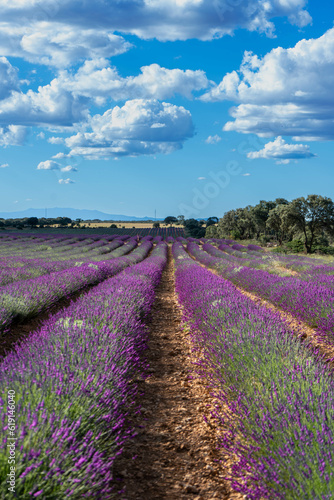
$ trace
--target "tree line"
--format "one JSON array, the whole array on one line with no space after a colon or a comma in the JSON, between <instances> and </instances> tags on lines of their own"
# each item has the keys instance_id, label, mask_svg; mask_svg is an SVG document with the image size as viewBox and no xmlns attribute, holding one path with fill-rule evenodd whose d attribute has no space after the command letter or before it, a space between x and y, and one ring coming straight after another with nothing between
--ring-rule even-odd
<instances>
[{"instance_id":1,"label":"tree line","mask_svg":"<svg viewBox=\"0 0 334 500\"><path fill-rule=\"evenodd\" d=\"M218 223L219 219L213 216L205 220L192 219L186 219L182 214L177 217L171 216L166 217L163 222L166 225L181 225L184 227L186 236L189 236L195 238L201 238L205 237L206 231L209 227L214 225ZM156 222L152 225L155 227L160 227L160 223Z\"/></svg>"},{"instance_id":2,"label":"tree line","mask_svg":"<svg viewBox=\"0 0 334 500\"><path fill-rule=\"evenodd\" d=\"M216 226L209 227L206 231L206 238L223 238L230 237L234 239L255 239L265 243L275 240L279 246L287 244L291 247L293 241L297 251L298 244L308 253L318 250L330 253L329 244L333 242L334 234L334 203L330 198L317 195L310 195L306 197L302 197L289 201L283 198L279 198L274 201L266 201L262 200L255 206L248 205L244 208L239 208L226 212Z\"/></svg>"}]
</instances>

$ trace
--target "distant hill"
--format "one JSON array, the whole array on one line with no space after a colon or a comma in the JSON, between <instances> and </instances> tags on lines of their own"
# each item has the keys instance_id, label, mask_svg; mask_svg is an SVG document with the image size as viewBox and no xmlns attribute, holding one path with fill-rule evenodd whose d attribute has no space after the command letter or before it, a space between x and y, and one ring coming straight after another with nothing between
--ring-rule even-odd
<instances>
[{"instance_id":1,"label":"distant hill","mask_svg":"<svg viewBox=\"0 0 334 500\"><path fill-rule=\"evenodd\" d=\"M56 207L47 209L47 218L68 217L74 220L78 218L85 220L99 219L102 221L107 221L111 220L116 221L136 221L159 220L163 220L147 217L140 217L115 214L109 214L96 210L91 210L67 208L60 208ZM35 217L40 218L45 217L45 209L37 209L31 208L23 211L11 212L0 212L0 218L8 219L12 219L30 217Z\"/></svg>"}]
</instances>

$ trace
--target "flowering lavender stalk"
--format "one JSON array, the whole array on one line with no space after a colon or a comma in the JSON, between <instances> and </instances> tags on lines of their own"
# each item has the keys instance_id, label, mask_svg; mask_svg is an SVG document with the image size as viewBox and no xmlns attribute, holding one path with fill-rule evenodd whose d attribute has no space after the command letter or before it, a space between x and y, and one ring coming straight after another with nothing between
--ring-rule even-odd
<instances>
[{"instance_id":1,"label":"flowering lavender stalk","mask_svg":"<svg viewBox=\"0 0 334 500\"><path fill-rule=\"evenodd\" d=\"M251 500L270 499L295 500L328 500L334 497L333 451L334 433L334 382L330 372L316 356L294 336L287 324L275 313L256 304L238 291L232 283L209 272L191 259L179 243L175 243L173 247L176 269L176 288L186 321L190 327L195 348L201 350L200 374L210 380L214 394L221 403L214 413L220 425L221 447L234 459L230 478L233 488L247 495Z\"/></svg>"},{"instance_id":2,"label":"flowering lavender stalk","mask_svg":"<svg viewBox=\"0 0 334 500\"><path fill-rule=\"evenodd\" d=\"M290 313L297 318L308 323L311 326L318 329L319 335L323 335L323 340L333 344L334 336L334 290L315 282L307 282L294 276L283 278L258 269L251 269L243 266L237 267L222 258L217 258L209 254L205 251L199 251L198 245L189 242L188 249L191 254L202 263L216 270L223 276L242 288L251 292L253 292L271 302L283 310Z\"/></svg>"},{"instance_id":3,"label":"flowering lavender stalk","mask_svg":"<svg viewBox=\"0 0 334 500\"><path fill-rule=\"evenodd\" d=\"M15 391L16 405L16 430L18 437L16 452L16 494L18 498L40 497L50 500L87 498L99 500L103 498L119 498L119 494L112 489L113 465L116 456L121 452L124 441L133 435L133 430L126 425L127 414L139 410L135 406L137 388L133 378L144 375L147 366L140 355L146 345L147 330L144 321L154 301L155 288L159 282L163 268L166 263L167 245L161 242L153 251L150 257L97 286L77 301L51 318L34 334L19 346L16 352L10 353L0 365L0 376L1 396L9 387ZM7 437L6 426L7 400L0 399L2 424L1 429L0 462L1 500L7 499Z\"/></svg>"},{"instance_id":4,"label":"flowering lavender stalk","mask_svg":"<svg viewBox=\"0 0 334 500\"><path fill-rule=\"evenodd\" d=\"M138 262L146 257L152 246L152 242L146 242L139 247L137 252L135 251L129 256L120 257L111 261L98 262L94 263L77 262L75 267L36 278L17 283L13 283L0 289L0 331L4 331L9 325L13 319L22 319L35 315L51 306L62 298L70 295L88 285L96 284L105 279L114 275L122 270L129 265Z\"/></svg>"}]
</instances>

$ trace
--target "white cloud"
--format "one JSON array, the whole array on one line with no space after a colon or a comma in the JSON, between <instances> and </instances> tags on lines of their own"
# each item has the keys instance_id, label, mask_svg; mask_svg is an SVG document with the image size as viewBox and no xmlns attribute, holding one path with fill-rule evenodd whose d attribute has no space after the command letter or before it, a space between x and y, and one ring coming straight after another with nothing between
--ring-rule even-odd
<instances>
[{"instance_id":1,"label":"white cloud","mask_svg":"<svg viewBox=\"0 0 334 500\"><path fill-rule=\"evenodd\" d=\"M277 17L287 17L290 23L303 27L311 21L309 14L304 10L307 0L240 0L232 2L228 0L130 0L82 2L78 0L46 0L42 3L38 0L1 0L1 18L5 40L11 32L19 31L19 36L12 41L13 50L25 53L27 58L38 57L38 49L40 60L59 64L64 59L78 59L80 55L80 47L87 59L86 51L95 49L98 54L104 53L111 44L111 52L114 48L114 44L106 39L111 32L131 33L145 39L156 38L161 41L193 39L211 40L233 32L237 27L272 35L274 26L271 20ZM28 33L22 36L23 26ZM38 23L38 30L33 28ZM35 35L40 32L40 36Z\"/></svg>"},{"instance_id":2,"label":"white cloud","mask_svg":"<svg viewBox=\"0 0 334 500\"><path fill-rule=\"evenodd\" d=\"M13 67L5 57L0 57L0 100L10 96L12 91L19 89L19 82L17 73L17 69Z\"/></svg>"},{"instance_id":3,"label":"white cloud","mask_svg":"<svg viewBox=\"0 0 334 500\"><path fill-rule=\"evenodd\" d=\"M69 178L65 179L59 179L59 184L72 184L76 181L74 181Z\"/></svg>"},{"instance_id":4,"label":"white cloud","mask_svg":"<svg viewBox=\"0 0 334 500\"><path fill-rule=\"evenodd\" d=\"M278 160L278 163L289 163L290 159L295 159L310 158L315 156L310 150L309 146L304 144L290 144L286 143L284 139L280 135L272 142L267 143L262 150L254 151L247 153L247 157L251 159L256 159L260 158L267 159L273 159Z\"/></svg>"},{"instance_id":5,"label":"white cloud","mask_svg":"<svg viewBox=\"0 0 334 500\"><path fill-rule=\"evenodd\" d=\"M7 163L3 163L5 164L0 164L0 168L5 168L9 167L9 164Z\"/></svg>"},{"instance_id":6,"label":"white cloud","mask_svg":"<svg viewBox=\"0 0 334 500\"><path fill-rule=\"evenodd\" d=\"M48 142L52 144L60 144L64 143L64 139L61 137L50 137L49 139L48 137Z\"/></svg>"},{"instance_id":7,"label":"white cloud","mask_svg":"<svg viewBox=\"0 0 334 500\"><path fill-rule=\"evenodd\" d=\"M0 22L0 54L11 57L20 57L30 62L63 68L86 59L110 57L123 53L130 48L131 44L125 41L123 37L110 33L105 29L85 29L75 26L70 21L66 24L52 22L51 18L45 21L37 21L27 22L27 17L20 26L17 22L14 29L12 22Z\"/></svg>"},{"instance_id":8,"label":"white cloud","mask_svg":"<svg viewBox=\"0 0 334 500\"><path fill-rule=\"evenodd\" d=\"M134 98L154 98L161 99L172 96L178 93L190 98L192 92L208 87L209 83L203 71L181 70L177 69L169 70L156 64L141 68L141 75L134 77L121 78L115 69L108 66L106 61L103 59L98 61L88 61L73 75L66 71L61 71L58 77L54 79L47 85L38 87L37 91L29 90L25 93L14 89L6 98L0 99L0 124L35 126L46 126L66 130L74 125L87 120L89 107L94 103L101 106L106 99L119 100L127 100ZM59 144L63 142L62 137L51 137L47 140L52 144ZM162 128L166 125L158 120L151 124L152 128Z\"/></svg>"},{"instance_id":9,"label":"white cloud","mask_svg":"<svg viewBox=\"0 0 334 500\"><path fill-rule=\"evenodd\" d=\"M60 169L62 170L60 171L65 172L77 172L78 170L78 169L70 165L67 166Z\"/></svg>"},{"instance_id":10,"label":"white cloud","mask_svg":"<svg viewBox=\"0 0 334 500\"><path fill-rule=\"evenodd\" d=\"M62 159L67 158L67 154L63 153L64 152L60 152L52 156L52 159Z\"/></svg>"},{"instance_id":11,"label":"white cloud","mask_svg":"<svg viewBox=\"0 0 334 500\"><path fill-rule=\"evenodd\" d=\"M47 161L40 162L37 167L38 170L59 170L60 168L60 164L52 160L45 160Z\"/></svg>"},{"instance_id":12,"label":"white cloud","mask_svg":"<svg viewBox=\"0 0 334 500\"><path fill-rule=\"evenodd\" d=\"M84 156L89 159L104 158L124 156L150 155L158 153L168 154L181 148L185 140L193 136L194 132L191 114L184 107L154 100L135 99L125 103L123 107L116 106L108 110L102 115L94 115L88 123L92 132L80 132L66 139L65 143L71 150L68 156ZM151 127L155 123L163 124L165 126Z\"/></svg>"},{"instance_id":13,"label":"white cloud","mask_svg":"<svg viewBox=\"0 0 334 500\"><path fill-rule=\"evenodd\" d=\"M54 83L65 91L71 92L75 96L83 96L97 100L97 102L103 104L105 99L117 100L127 100L137 98L142 98L149 99L153 98L160 99L166 99L179 94L191 99L192 92L204 89L209 86L209 82L204 72L200 70L195 71L191 70L169 69L164 68L156 64L141 67L141 73L137 76L131 76L124 78L119 75L116 68L110 66L108 62L103 59L86 61L82 67L74 74L67 71L62 71Z\"/></svg>"},{"instance_id":14,"label":"white cloud","mask_svg":"<svg viewBox=\"0 0 334 500\"><path fill-rule=\"evenodd\" d=\"M222 139L219 135L215 134L217 135L211 136L212 135L208 136L208 138L204 141L208 144L215 144L219 143Z\"/></svg>"},{"instance_id":15,"label":"white cloud","mask_svg":"<svg viewBox=\"0 0 334 500\"><path fill-rule=\"evenodd\" d=\"M24 143L27 133L25 127L21 126L13 125L8 125L10 126L0 127L0 146L4 147L21 145Z\"/></svg>"},{"instance_id":16,"label":"white cloud","mask_svg":"<svg viewBox=\"0 0 334 500\"><path fill-rule=\"evenodd\" d=\"M39 87L37 92L30 90L25 94L14 90L9 97L0 101L0 124L23 125L43 125L72 126L73 123L83 120L88 116L87 105L87 99L76 97L61 87L55 78L49 85Z\"/></svg>"},{"instance_id":17,"label":"white cloud","mask_svg":"<svg viewBox=\"0 0 334 500\"><path fill-rule=\"evenodd\" d=\"M198 177L198 180L204 180L207 178L205 177Z\"/></svg>"},{"instance_id":18,"label":"white cloud","mask_svg":"<svg viewBox=\"0 0 334 500\"><path fill-rule=\"evenodd\" d=\"M254 133L264 137L279 136L291 136L297 140L334 140L334 94L332 90L334 85L334 28L329 30L321 38L300 41L293 48L285 49L279 47L269 52L262 58L246 52L240 69L226 75L220 84L204 95L202 99L206 101L231 100L239 104L230 111L234 121L228 122L223 129L227 131L231 130L246 133Z\"/></svg>"},{"instance_id":19,"label":"white cloud","mask_svg":"<svg viewBox=\"0 0 334 500\"><path fill-rule=\"evenodd\" d=\"M252 174L248 173L244 173L246 174L242 174L242 176L249 176Z\"/></svg>"}]
</instances>

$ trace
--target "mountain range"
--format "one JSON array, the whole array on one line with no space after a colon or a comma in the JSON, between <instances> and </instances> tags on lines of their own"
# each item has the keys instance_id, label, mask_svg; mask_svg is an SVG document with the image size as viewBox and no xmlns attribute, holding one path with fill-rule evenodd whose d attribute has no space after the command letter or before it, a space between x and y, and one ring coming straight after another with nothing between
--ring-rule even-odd
<instances>
[{"instance_id":1,"label":"mountain range","mask_svg":"<svg viewBox=\"0 0 334 500\"><path fill-rule=\"evenodd\" d=\"M74 220L78 218L85 220L99 219L102 221L138 221L159 220L163 220L147 217L140 217L115 214L109 214L96 210L91 210L67 208L62 208L56 207L54 208L41 209L41 208L36 209L32 208L21 211L13 212L0 212L0 218L9 219L32 217L42 218L43 217L49 218L68 217Z\"/></svg>"}]
</instances>

